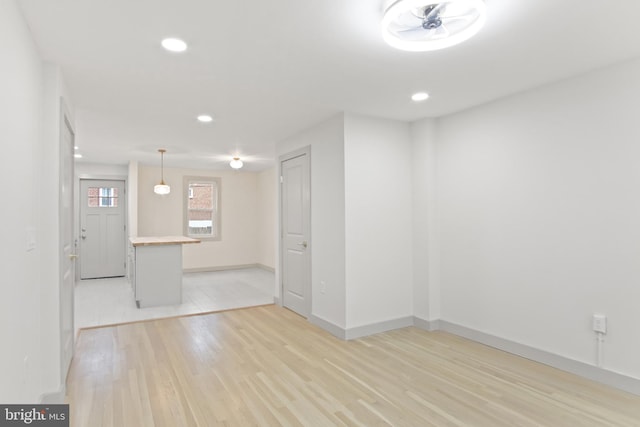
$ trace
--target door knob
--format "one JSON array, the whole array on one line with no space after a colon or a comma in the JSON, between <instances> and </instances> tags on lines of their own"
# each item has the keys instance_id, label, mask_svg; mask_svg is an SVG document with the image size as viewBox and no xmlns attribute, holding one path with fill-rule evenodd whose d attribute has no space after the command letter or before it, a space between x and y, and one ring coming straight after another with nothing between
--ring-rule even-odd
<instances>
[{"instance_id":1,"label":"door knob","mask_svg":"<svg viewBox=\"0 0 640 427\"><path fill-rule=\"evenodd\" d=\"M73 260L78 258L78 255L76 254L69 254L68 257L69 255L69 259Z\"/></svg>"},{"instance_id":2,"label":"door knob","mask_svg":"<svg viewBox=\"0 0 640 427\"><path fill-rule=\"evenodd\" d=\"M298 243L298 245L303 247L306 248L307 248L308 244L307 241L303 241L300 243Z\"/></svg>"}]
</instances>

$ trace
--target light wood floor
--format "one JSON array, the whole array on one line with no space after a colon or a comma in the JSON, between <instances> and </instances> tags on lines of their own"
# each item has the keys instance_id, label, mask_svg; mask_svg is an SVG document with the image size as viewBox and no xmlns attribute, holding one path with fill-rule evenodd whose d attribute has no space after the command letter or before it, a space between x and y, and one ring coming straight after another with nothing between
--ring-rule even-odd
<instances>
[{"instance_id":1,"label":"light wood floor","mask_svg":"<svg viewBox=\"0 0 640 427\"><path fill-rule=\"evenodd\" d=\"M348 342L338 340L290 311L276 306L264 306L213 314L152 321L81 331L67 386L72 425L77 426L272 426L509 426L640 426L640 397L603 386L561 371L441 332L427 332L411 327Z\"/></svg>"}]
</instances>

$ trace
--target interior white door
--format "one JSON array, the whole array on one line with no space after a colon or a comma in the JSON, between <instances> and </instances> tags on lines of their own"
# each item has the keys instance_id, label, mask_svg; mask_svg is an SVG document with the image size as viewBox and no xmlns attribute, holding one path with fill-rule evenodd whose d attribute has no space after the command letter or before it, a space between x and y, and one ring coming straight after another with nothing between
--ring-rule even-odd
<instances>
[{"instance_id":1,"label":"interior white door","mask_svg":"<svg viewBox=\"0 0 640 427\"><path fill-rule=\"evenodd\" d=\"M59 201L61 254L60 317L61 363L61 378L64 384L73 355L74 345L74 294L75 272L75 245L73 233L73 188L74 166L73 162L74 136L71 126L65 116L62 125L60 147L60 201Z\"/></svg>"},{"instance_id":2,"label":"interior white door","mask_svg":"<svg viewBox=\"0 0 640 427\"><path fill-rule=\"evenodd\" d=\"M305 152L294 157L281 159L281 188L282 266L282 285L283 305L301 315L308 317L311 313L311 276L310 253L310 194L309 153Z\"/></svg>"},{"instance_id":3,"label":"interior white door","mask_svg":"<svg viewBox=\"0 0 640 427\"><path fill-rule=\"evenodd\" d=\"M120 180L104 180L82 179L80 183L81 196L80 201L80 273L81 279L86 279L124 276L126 270L125 257L126 247L125 212L124 207L126 198L124 193L125 183Z\"/></svg>"}]
</instances>

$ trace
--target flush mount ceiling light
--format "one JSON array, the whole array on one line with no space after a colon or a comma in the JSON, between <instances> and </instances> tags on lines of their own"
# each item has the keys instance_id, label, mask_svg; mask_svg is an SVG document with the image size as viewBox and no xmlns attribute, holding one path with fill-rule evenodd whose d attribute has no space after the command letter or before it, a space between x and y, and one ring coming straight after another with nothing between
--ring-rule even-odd
<instances>
[{"instance_id":1,"label":"flush mount ceiling light","mask_svg":"<svg viewBox=\"0 0 640 427\"><path fill-rule=\"evenodd\" d=\"M160 184L155 185L154 188L154 193L161 195L165 195L170 193L170 186L166 184L165 183L163 179L163 163L164 153L167 151L164 149L160 149L157 151L161 153L161 179Z\"/></svg>"},{"instance_id":2,"label":"flush mount ceiling light","mask_svg":"<svg viewBox=\"0 0 640 427\"><path fill-rule=\"evenodd\" d=\"M231 168L235 169L239 169L243 167L243 163L240 159L239 157L234 157L230 163Z\"/></svg>"},{"instance_id":3,"label":"flush mount ceiling light","mask_svg":"<svg viewBox=\"0 0 640 427\"><path fill-rule=\"evenodd\" d=\"M166 38L162 40L161 45L167 50L173 52L184 52L187 48L187 44L183 40L175 38Z\"/></svg>"},{"instance_id":4,"label":"flush mount ceiling light","mask_svg":"<svg viewBox=\"0 0 640 427\"><path fill-rule=\"evenodd\" d=\"M483 0L397 0L387 8L382 21L382 31L383 39L390 45L401 50L412 51L430 51L446 48L461 43L475 35L483 27L486 17L486 8Z\"/></svg>"}]
</instances>

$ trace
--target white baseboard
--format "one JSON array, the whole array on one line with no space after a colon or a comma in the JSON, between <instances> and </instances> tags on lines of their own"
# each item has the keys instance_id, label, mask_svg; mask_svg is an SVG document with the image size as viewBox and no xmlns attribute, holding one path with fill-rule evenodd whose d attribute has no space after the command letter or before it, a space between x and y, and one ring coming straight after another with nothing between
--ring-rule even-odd
<instances>
[{"instance_id":1,"label":"white baseboard","mask_svg":"<svg viewBox=\"0 0 640 427\"><path fill-rule=\"evenodd\" d=\"M258 263L257 265L256 263L256 267L270 272L275 273L275 268L262 264Z\"/></svg>"},{"instance_id":2,"label":"white baseboard","mask_svg":"<svg viewBox=\"0 0 640 427\"><path fill-rule=\"evenodd\" d=\"M243 264L241 265L219 266L210 267L192 268L183 269L184 274L185 273L212 272L220 271L233 270L252 268L259 268L274 272L275 270L261 264Z\"/></svg>"},{"instance_id":3,"label":"white baseboard","mask_svg":"<svg viewBox=\"0 0 640 427\"><path fill-rule=\"evenodd\" d=\"M278 296L274 296L274 304L278 306L282 307L283 305L280 298Z\"/></svg>"},{"instance_id":4,"label":"white baseboard","mask_svg":"<svg viewBox=\"0 0 640 427\"><path fill-rule=\"evenodd\" d=\"M406 317L398 318L366 325L345 329L345 339L350 340L355 339L400 328L411 326L413 325L413 316L408 316Z\"/></svg>"},{"instance_id":5,"label":"white baseboard","mask_svg":"<svg viewBox=\"0 0 640 427\"><path fill-rule=\"evenodd\" d=\"M429 321L416 318L414 322L415 326L429 331L440 330L498 349L571 373L640 396L640 380L611 371L571 359L552 353L475 330L443 320Z\"/></svg>"},{"instance_id":6,"label":"white baseboard","mask_svg":"<svg viewBox=\"0 0 640 427\"><path fill-rule=\"evenodd\" d=\"M375 323L351 328L343 328L317 316L311 315L308 320L312 323L316 325L340 339L345 340L351 340L375 334L380 333L413 325L413 317L409 316Z\"/></svg>"},{"instance_id":7,"label":"white baseboard","mask_svg":"<svg viewBox=\"0 0 640 427\"><path fill-rule=\"evenodd\" d=\"M439 329L440 329L440 321L438 320L432 320L430 321L413 316L413 326L415 326L421 329L428 331L435 331Z\"/></svg>"},{"instance_id":8,"label":"white baseboard","mask_svg":"<svg viewBox=\"0 0 640 427\"><path fill-rule=\"evenodd\" d=\"M607 385L640 396L640 379L634 378L538 349L442 320L426 320L414 316L405 317L347 329L338 326L322 318L312 315L308 320L341 340L350 340L409 326L414 326L427 331L434 331L441 330L516 355Z\"/></svg>"},{"instance_id":9,"label":"white baseboard","mask_svg":"<svg viewBox=\"0 0 640 427\"><path fill-rule=\"evenodd\" d=\"M66 390L66 386L62 384L61 388L57 391L49 393L45 393L40 396L40 404L64 404L65 402Z\"/></svg>"},{"instance_id":10,"label":"white baseboard","mask_svg":"<svg viewBox=\"0 0 640 427\"><path fill-rule=\"evenodd\" d=\"M338 326L326 320L313 315L311 315L308 320L313 324L323 329L339 339L344 340L346 339L346 334L345 329Z\"/></svg>"}]
</instances>

